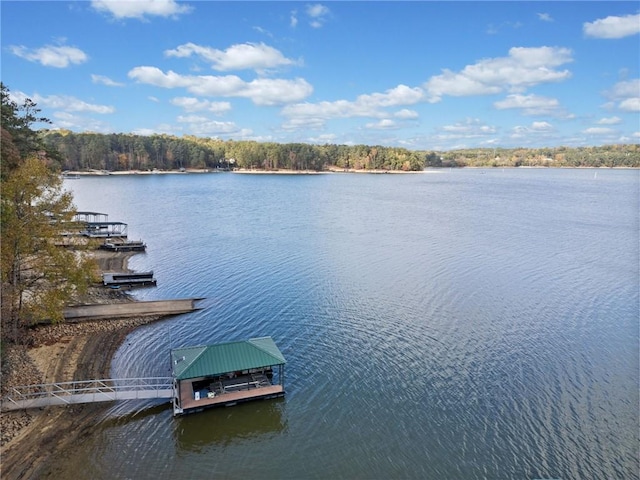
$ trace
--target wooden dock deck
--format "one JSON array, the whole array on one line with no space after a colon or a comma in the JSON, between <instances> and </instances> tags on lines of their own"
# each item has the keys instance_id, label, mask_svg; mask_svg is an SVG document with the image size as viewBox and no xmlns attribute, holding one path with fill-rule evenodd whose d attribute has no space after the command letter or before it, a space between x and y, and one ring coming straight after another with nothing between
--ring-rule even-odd
<instances>
[{"instance_id":1,"label":"wooden dock deck","mask_svg":"<svg viewBox=\"0 0 640 480\"><path fill-rule=\"evenodd\" d=\"M214 396L201 396L198 400L194 396L194 392L190 383L183 384L180 393L180 404L184 413L189 413L189 411L196 411L205 408L217 406L229 406L240 402L262 398L272 398L284 395L284 386L279 384L273 385L269 382L252 382L246 378L239 378L232 382L228 382L213 391Z\"/></svg>"}]
</instances>

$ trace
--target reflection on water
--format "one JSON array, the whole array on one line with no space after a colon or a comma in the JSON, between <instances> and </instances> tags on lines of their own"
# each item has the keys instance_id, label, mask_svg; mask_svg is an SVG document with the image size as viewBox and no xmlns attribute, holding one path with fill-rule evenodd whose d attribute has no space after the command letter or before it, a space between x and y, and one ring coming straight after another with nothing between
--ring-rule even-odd
<instances>
[{"instance_id":1,"label":"reflection on water","mask_svg":"<svg viewBox=\"0 0 640 480\"><path fill-rule=\"evenodd\" d=\"M242 440L251 439L262 441L267 441L273 436L283 433L286 429L286 422L281 411L285 408L284 398L276 399L255 401L249 404L239 404L233 407L223 407L205 410L205 411L176 418L173 433L178 452L185 451L202 452L212 445L225 446Z\"/></svg>"}]
</instances>

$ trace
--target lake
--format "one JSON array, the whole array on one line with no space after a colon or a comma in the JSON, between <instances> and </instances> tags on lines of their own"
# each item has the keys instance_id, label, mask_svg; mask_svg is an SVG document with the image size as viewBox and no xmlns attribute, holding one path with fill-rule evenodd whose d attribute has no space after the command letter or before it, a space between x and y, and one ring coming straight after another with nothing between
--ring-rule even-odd
<instances>
[{"instance_id":1,"label":"lake","mask_svg":"<svg viewBox=\"0 0 640 480\"><path fill-rule=\"evenodd\" d=\"M286 358L286 397L174 418L168 403L121 402L110 408L92 437L84 440L54 468L56 478L81 478L412 479L638 479L639 331L639 174L638 170L456 169L420 174L249 175L232 173L88 177L65 181L79 210L109 213L109 220L127 222L130 239L147 242L147 252L131 258L130 268L155 271L158 287L136 290L139 300L200 297L202 310L144 326L130 335L112 360L114 377L168 376L170 348L271 335Z\"/></svg>"}]
</instances>

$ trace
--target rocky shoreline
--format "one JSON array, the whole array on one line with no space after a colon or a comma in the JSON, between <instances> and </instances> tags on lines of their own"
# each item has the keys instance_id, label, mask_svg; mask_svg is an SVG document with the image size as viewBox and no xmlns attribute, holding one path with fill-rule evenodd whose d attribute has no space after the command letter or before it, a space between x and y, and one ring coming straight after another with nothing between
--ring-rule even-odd
<instances>
[{"instance_id":1,"label":"rocky shoreline","mask_svg":"<svg viewBox=\"0 0 640 480\"><path fill-rule=\"evenodd\" d=\"M36 326L29 332L28 347L9 347L5 353L2 369L1 387L3 395L14 386L102 378L110 378L111 359L128 334L139 326L158 320L158 316L139 317L99 320ZM91 426L97 423L108 407L102 404L90 404L11 412L0 414L0 455L2 459L0 475L5 479L38 478L55 467L55 460L80 436L89 434ZM82 299L84 303L112 303L134 301L130 296L123 292L105 290L101 287L95 287ZM127 271L127 262L131 254L100 252L96 255L101 271Z\"/></svg>"}]
</instances>

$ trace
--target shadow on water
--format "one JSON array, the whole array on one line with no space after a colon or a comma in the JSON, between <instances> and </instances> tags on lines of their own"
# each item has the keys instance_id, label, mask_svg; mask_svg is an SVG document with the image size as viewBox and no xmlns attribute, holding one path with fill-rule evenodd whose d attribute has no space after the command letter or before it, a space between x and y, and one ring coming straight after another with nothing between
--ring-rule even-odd
<instances>
[{"instance_id":1,"label":"shadow on water","mask_svg":"<svg viewBox=\"0 0 640 480\"><path fill-rule=\"evenodd\" d=\"M284 418L285 398L276 398L239 404L232 407L222 407L212 408L188 415L175 417L169 420L177 450L196 452L209 445L225 446L244 439L265 438L270 435L286 432L286 422ZM159 404L142 406L137 410L105 419L101 424L105 429L121 427L141 422L156 417L166 417L173 414L171 404L166 402Z\"/></svg>"},{"instance_id":2,"label":"shadow on water","mask_svg":"<svg viewBox=\"0 0 640 480\"><path fill-rule=\"evenodd\" d=\"M285 400L281 398L246 403L229 408L216 408L203 411L198 413L176 418L174 424L173 433L177 451L188 451L197 452L210 445L226 446L243 440L254 439L266 440L270 436L280 434L286 431L286 422L283 414Z\"/></svg>"}]
</instances>

